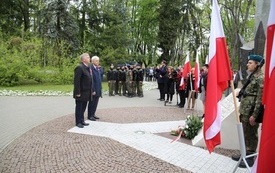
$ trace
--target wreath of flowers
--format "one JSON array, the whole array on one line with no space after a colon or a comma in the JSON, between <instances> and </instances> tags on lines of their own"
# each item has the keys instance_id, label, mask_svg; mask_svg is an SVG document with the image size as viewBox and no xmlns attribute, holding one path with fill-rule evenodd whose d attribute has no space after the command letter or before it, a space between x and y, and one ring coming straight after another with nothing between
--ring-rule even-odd
<instances>
[{"instance_id":1,"label":"wreath of flowers","mask_svg":"<svg viewBox=\"0 0 275 173\"><path fill-rule=\"evenodd\" d=\"M197 116L191 115L193 116L187 116L187 118L184 126L179 126L177 130L172 130L170 134L175 136L184 137L191 140L192 139L197 135L199 130L201 129L203 125L199 117Z\"/></svg>"}]
</instances>

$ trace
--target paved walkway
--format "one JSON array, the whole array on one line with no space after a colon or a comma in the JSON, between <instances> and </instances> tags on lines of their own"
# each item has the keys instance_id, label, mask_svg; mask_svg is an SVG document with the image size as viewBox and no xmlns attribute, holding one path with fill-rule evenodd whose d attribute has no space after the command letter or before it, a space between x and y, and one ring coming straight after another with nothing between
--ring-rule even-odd
<instances>
[{"instance_id":1,"label":"paved walkway","mask_svg":"<svg viewBox=\"0 0 275 173\"><path fill-rule=\"evenodd\" d=\"M101 118L100 121L93 122L89 121L90 125L82 129L73 126L74 119L73 115L74 109L74 100L70 97L38 97L34 96L22 97L0 97L0 150L0 172L232 172L236 163L228 157L215 153L209 154L206 150L179 142L175 142L171 143L171 139L166 138L155 134L168 132L184 122L178 114L184 110L171 106L164 107L163 102L156 100L158 93L156 89L149 91L144 91L145 98L128 98L116 96L114 97L104 96L100 101L98 113ZM197 109L201 110L202 104L198 101ZM238 169L237 172L245 172L245 169ZM153 117L154 121L145 115ZM30 166L37 163L40 166ZM79 151L84 149L83 153Z\"/></svg>"}]
</instances>

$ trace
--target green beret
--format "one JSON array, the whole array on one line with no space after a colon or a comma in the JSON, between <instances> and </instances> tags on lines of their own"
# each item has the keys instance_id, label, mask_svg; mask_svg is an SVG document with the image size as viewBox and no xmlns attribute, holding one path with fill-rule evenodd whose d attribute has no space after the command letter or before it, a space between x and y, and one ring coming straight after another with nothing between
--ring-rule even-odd
<instances>
[{"instance_id":1,"label":"green beret","mask_svg":"<svg viewBox=\"0 0 275 173\"><path fill-rule=\"evenodd\" d=\"M252 54L248 56L248 60L253 60L257 62L262 62L263 61L263 57L259 55Z\"/></svg>"}]
</instances>

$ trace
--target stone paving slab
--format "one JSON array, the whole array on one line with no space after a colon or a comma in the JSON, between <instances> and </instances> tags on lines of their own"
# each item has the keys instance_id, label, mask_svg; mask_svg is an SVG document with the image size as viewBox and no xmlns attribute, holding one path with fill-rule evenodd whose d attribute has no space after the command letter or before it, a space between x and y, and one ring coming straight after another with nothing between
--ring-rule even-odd
<instances>
[{"instance_id":1,"label":"stone paving slab","mask_svg":"<svg viewBox=\"0 0 275 173\"><path fill-rule=\"evenodd\" d=\"M26 97L10 97L0 96L0 172L6 173L25 172L108 172L148 172L153 173L166 172L170 173L179 172L227 172L232 169L232 162L230 158L216 153L209 154L206 150L179 142L170 143L171 139L154 134L160 132L166 132L176 128L187 115L195 114L200 115L202 106L199 100L197 100L197 111L193 111L176 108L174 99L172 106L164 106L163 103L157 100L159 94L157 90L144 91L145 98L128 98L116 96L114 97L103 96L100 100L99 107L97 114L101 119L96 122L89 122L92 124L85 129L91 129L87 134L73 133L67 131L74 129L74 102L71 96L53 97L30 96ZM246 169L238 169L238 172L244 172Z\"/></svg>"},{"instance_id":2,"label":"stone paving slab","mask_svg":"<svg viewBox=\"0 0 275 173\"><path fill-rule=\"evenodd\" d=\"M121 124L100 122L96 122L88 121L91 125L86 127L82 129L75 127L69 130L68 132L78 133L82 134L106 137L113 139L126 145L151 155L172 164L188 170L192 172L216 172L218 173L223 172L227 173L232 172L236 165L236 162L225 156L214 153L210 154L204 149L177 142L171 143L171 139L164 138L153 133L158 133L169 132L180 124L184 125L184 121L167 121L163 122L141 123ZM237 172L244 172L246 171L241 169Z\"/></svg>"}]
</instances>

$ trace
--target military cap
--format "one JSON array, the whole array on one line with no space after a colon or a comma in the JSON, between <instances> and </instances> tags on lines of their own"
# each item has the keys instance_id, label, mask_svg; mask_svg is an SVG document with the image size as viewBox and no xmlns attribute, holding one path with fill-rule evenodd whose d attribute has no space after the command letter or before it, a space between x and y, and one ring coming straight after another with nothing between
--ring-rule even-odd
<instances>
[{"instance_id":1,"label":"military cap","mask_svg":"<svg viewBox=\"0 0 275 173\"><path fill-rule=\"evenodd\" d=\"M261 62L263 61L263 57L259 55L252 54L248 56L248 60L254 60L254 61L262 63Z\"/></svg>"}]
</instances>

